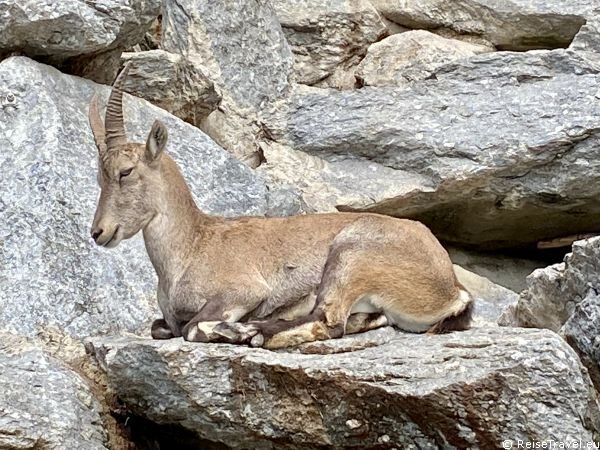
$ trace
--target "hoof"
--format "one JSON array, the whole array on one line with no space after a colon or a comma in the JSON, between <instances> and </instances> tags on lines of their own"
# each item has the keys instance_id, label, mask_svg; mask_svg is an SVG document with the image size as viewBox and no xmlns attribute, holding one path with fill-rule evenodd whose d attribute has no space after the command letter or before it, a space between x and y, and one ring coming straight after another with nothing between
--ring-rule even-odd
<instances>
[{"instance_id":1,"label":"hoof","mask_svg":"<svg viewBox=\"0 0 600 450\"><path fill-rule=\"evenodd\" d=\"M184 327L182 331L182 335L185 341L192 342L197 342L206 343L211 341L206 334L201 330L199 328L199 322L195 322L193 323L189 323Z\"/></svg>"},{"instance_id":2,"label":"hoof","mask_svg":"<svg viewBox=\"0 0 600 450\"><path fill-rule=\"evenodd\" d=\"M214 327L213 331L221 337L225 342L237 344L242 344L251 343L253 339L259 337L259 329L254 325L246 323L232 322L223 322Z\"/></svg>"},{"instance_id":3,"label":"hoof","mask_svg":"<svg viewBox=\"0 0 600 450\"><path fill-rule=\"evenodd\" d=\"M152 323L151 330L151 335L153 339L161 340L170 339L174 337L174 335L164 319L157 319Z\"/></svg>"}]
</instances>

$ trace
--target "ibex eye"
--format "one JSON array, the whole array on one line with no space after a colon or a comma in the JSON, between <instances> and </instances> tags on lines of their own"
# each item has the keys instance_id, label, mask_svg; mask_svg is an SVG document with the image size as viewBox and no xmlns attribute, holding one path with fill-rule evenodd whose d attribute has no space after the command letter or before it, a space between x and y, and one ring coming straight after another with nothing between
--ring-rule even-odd
<instances>
[{"instance_id":1,"label":"ibex eye","mask_svg":"<svg viewBox=\"0 0 600 450\"><path fill-rule=\"evenodd\" d=\"M127 169L120 172L120 178L122 178L126 177L132 173L133 168L129 168L131 169Z\"/></svg>"}]
</instances>

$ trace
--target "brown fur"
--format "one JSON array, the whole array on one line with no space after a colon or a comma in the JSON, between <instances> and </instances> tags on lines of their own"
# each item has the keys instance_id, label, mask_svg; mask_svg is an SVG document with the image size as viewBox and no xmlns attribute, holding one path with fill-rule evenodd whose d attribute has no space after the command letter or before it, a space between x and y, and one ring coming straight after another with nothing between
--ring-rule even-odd
<instances>
[{"instance_id":1,"label":"brown fur","mask_svg":"<svg viewBox=\"0 0 600 450\"><path fill-rule=\"evenodd\" d=\"M354 313L384 315L389 323L414 331L424 331L438 324L440 329L461 328L466 322L465 296L457 283L448 254L425 226L417 222L372 214L333 213L277 218L246 217L230 219L206 215L198 209L176 164L164 151L167 133L163 125L156 121L145 144L120 144L114 148L99 147L99 181L101 193L92 228L92 236L99 245L112 247L142 230L148 253L159 279L158 301L165 320L157 322L151 335L158 338L182 336L186 339L200 341L263 342L266 347L273 348L342 335L347 329L347 318ZM365 329L386 321L364 321ZM95 129L94 136L103 136L103 130ZM276 321L280 318L296 319L292 321Z\"/></svg>"}]
</instances>

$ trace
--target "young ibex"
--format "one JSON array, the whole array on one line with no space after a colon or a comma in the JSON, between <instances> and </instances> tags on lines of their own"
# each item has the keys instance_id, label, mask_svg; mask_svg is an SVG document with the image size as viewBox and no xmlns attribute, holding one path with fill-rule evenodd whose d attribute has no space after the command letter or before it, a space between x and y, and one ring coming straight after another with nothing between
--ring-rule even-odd
<instances>
[{"instance_id":1,"label":"young ibex","mask_svg":"<svg viewBox=\"0 0 600 450\"><path fill-rule=\"evenodd\" d=\"M198 209L176 163L164 152L167 142L167 130L159 120L154 123L145 145L127 142L122 113L122 85L127 68L117 78L109 97L104 126L99 114L96 95L91 101L90 121L99 154L99 181L101 192L91 232L97 245L111 248L142 230L148 254L158 275L158 302L164 318L153 322L151 333L156 340L182 336L188 341L248 343L267 348L279 348L316 340L332 338L389 324L414 332L441 332L468 329L473 305L471 295L458 283L448 254L428 229L418 222L373 214L333 213L277 218L246 217L229 219L207 215Z\"/></svg>"}]
</instances>

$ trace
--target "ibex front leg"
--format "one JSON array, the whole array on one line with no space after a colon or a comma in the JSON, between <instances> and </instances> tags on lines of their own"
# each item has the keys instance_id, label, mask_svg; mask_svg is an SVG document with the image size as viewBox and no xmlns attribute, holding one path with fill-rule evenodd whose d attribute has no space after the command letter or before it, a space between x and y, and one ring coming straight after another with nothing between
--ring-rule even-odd
<instances>
[{"instance_id":1,"label":"ibex front leg","mask_svg":"<svg viewBox=\"0 0 600 450\"><path fill-rule=\"evenodd\" d=\"M247 336L242 336L232 339L214 331L215 327L224 323L237 322L256 308L260 302L260 298L256 298L255 301L247 299L235 301L229 299L215 298L208 301L199 312L184 325L181 331L182 335L186 341L197 342L225 342L238 344L247 342Z\"/></svg>"}]
</instances>

